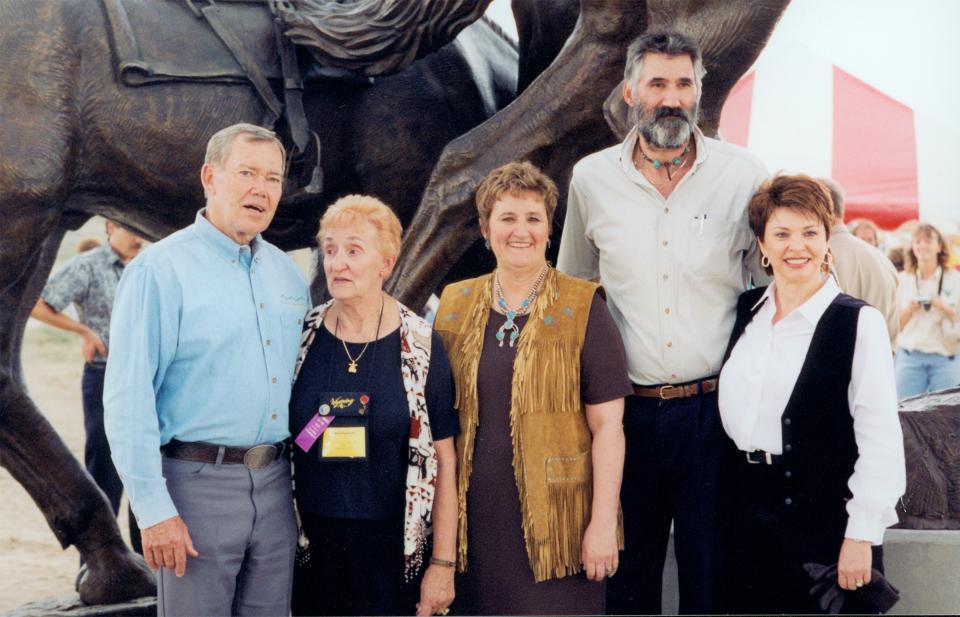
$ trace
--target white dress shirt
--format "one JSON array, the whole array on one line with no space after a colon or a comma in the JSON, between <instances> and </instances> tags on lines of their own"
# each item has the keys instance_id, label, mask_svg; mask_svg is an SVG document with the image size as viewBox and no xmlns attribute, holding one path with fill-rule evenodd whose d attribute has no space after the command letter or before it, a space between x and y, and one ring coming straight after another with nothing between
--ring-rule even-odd
<instances>
[{"instance_id":1,"label":"white dress shirt","mask_svg":"<svg viewBox=\"0 0 960 617\"><path fill-rule=\"evenodd\" d=\"M574 167L557 266L559 270L577 277L600 280L605 289L609 308L624 341L630 379L637 384L679 383L716 375L735 319L736 298L746 289L751 273L764 284L768 279L759 266L755 239L747 224L746 208L752 195L768 174L760 162L742 148L705 137L696 130L696 160L667 199L636 168L631 157L638 137L635 128L622 143L585 157Z\"/></svg>"},{"instance_id":2,"label":"white dress shirt","mask_svg":"<svg viewBox=\"0 0 960 617\"><path fill-rule=\"evenodd\" d=\"M719 408L725 430L741 451L763 450L776 454L782 454L781 418L793 391L819 320L840 291L833 279L829 278L813 296L775 324L775 287L772 283L757 305L762 305L739 339L721 373L719 389ZM905 469L903 439L898 416L893 362L885 319L877 309L866 305L860 310L848 397L859 455L848 483L852 496L846 506L849 517L845 537L882 543L884 528L897 522L896 503L905 490Z\"/></svg>"}]
</instances>

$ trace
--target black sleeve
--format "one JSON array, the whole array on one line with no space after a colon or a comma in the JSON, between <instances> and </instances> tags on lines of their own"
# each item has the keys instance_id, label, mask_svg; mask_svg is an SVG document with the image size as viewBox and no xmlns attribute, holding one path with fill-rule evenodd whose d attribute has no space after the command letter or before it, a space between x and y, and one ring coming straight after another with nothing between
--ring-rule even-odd
<instances>
[{"instance_id":1,"label":"black sleeve","mask_svg":"<svg viewBox=\"0 0 960 617\"><path fill-rule=\"evenodd\" d=\"M599 404L630 395L634 392L628 376L624 347L621 336L603 298L599 293L594 296L591 306L581 358L581 400L586 404Z\"/></svg>"},{"instance_id":2,"label":"black sleeve","mask_svg":"<svg viewBox=\"0 0 960 617\"><path fill-rule=\"evenodd\" d=\"M433 331L432 336L430 365L429 367L425 394L433 439L437 440L457 436L460 430L458 415L454 409L455 394L451 367L441 339L437 333Z\"/></svg>"}]
</instances>

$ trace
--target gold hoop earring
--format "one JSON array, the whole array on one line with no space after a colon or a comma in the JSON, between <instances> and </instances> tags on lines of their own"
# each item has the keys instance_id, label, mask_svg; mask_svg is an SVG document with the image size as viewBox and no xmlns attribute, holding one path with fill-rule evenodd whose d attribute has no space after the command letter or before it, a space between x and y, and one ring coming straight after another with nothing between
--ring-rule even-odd
<instances>
[{"instance_id":1,"label":"gold hoop earring","mask_svg":"<svg viewBox=\"0 0 960 617\"><path fill-rule=\"evenodd\" d=\"M833 266L833 262L832 255L829 250L824 254L824 259L821 268L825 273L829 273Z\"/></svg>"},{"instance_id":2,"label":"gold hoop earring","mask_svg":"<svg viewBox=\"0 0 960 617\"><path fill-rule=\"evenodd\" d=\"M769 259L765 254L761 254L761 258L760 260L761 266L765 268L769 268L771 263Z\"/></svg>"}]
</instances>

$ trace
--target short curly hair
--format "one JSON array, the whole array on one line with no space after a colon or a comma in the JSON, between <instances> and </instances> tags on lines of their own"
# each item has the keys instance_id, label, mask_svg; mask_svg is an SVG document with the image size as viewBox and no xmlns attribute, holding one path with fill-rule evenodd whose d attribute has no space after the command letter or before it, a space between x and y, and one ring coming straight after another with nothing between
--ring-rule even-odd
<instances>
[{"instance_id":1,"label":"short curly hair","mask_svg":"<svg viewBox=\"0 0 960 617\"><path fill-rule=\"evenodd\" d=\"M506 194L515 195L525 192L535 193L543 199L548 222L552 225L552 220L558 203L558 190L556 184L543 172L538 167L527 161L514 161L495 169L488 174L479 187L476 194L476 205L481 227L488 226L494 204Z\"/></svg>"},{"instance_id":2,"label":"short curly hair","mask_svg":"<svg viewBox=\"0 0 960 617\"><path fill-rule=\"evenodd\" d=\"M352 194L340 198L328 207L320 221L320 225L316 240L321 246L326 231L333 227L357 227L365 223L370 224L376 232L379 254L391 260L399 255L402 235L402 225L393 210L382 201L372 196Z\"/></svg>"}]
</instances>

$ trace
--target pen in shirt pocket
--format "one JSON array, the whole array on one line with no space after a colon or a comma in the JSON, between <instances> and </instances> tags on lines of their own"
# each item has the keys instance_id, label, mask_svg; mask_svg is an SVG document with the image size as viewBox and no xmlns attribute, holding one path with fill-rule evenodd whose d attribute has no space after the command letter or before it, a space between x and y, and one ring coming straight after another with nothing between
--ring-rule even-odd
<instances>
[{"instance_id":1,"label":"pen in shirt pocket","mask_svg":"<svg viewBox=\"0 0 960 617\"><path fill-rule=\"evenodd\" d=\"M703 231L704 225L707 215L705 214L701 216L695 216L693 220L696 223L698 223L698 235L703 235Z\"/></svg>"}]
</instances>

